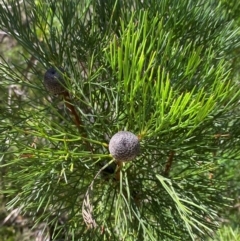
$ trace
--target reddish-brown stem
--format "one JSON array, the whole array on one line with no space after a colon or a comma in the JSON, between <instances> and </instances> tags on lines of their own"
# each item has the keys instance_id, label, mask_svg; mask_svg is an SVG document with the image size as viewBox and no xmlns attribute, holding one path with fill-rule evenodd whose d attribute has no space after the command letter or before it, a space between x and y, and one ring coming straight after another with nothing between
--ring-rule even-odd
<instances>
[{"instance_id":1,"label":"reddish-brown stem","mask_svg":"<svg viewBox=\"0 0 240 241\"><path fill-rule=\"evenodd\" d=\"M173 162L173 158L175 153L174 151L171 151L169 155L168 160L166 164L165 169L163 174L165 175L163 176L169 176L169 173Z\"/></svg>"},{"instance_id":2,"label":"reddish-brown stem","mask_svg":"<svg viewBox=\"0 0 240 241\"><path fill-rule=\"evenodd\" d=\"M63 95L63 96L66 106L72 115L75 123L78 129L82 136L82 137L87 138L86 134L84 130L81 125L81 121L75 109L73 104L71 102L70 96L68 92L64 92ZM92 148L90 144L86 142L85 143L87 146L88 150L92 152Z\"/></svg>"},{"instance_id":3,"label":"reddish-brown stem","mask_svg":"<svg viewBox=\"0 0 240 241\"><path fill-rule=\"evenodd\" d=\"M79 117L72 103L71 104L70 96L68 92L65 92L63 95L63 96L66 106L72 115L74 119L74 121L77 127L80 128L81 124L80 118Z\"/></svg>"}]
</instances>

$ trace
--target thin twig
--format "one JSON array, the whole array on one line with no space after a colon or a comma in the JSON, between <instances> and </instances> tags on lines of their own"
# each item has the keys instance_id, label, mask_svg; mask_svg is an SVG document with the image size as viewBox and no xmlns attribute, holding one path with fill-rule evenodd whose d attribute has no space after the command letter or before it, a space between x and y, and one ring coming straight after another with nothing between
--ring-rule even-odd
<instances>
[{"instance_id":1,"label":"thin twig","mask_svg":"<svg viewBox=\"0 0 240 241\"><path fill-rule=\"evenodd\" d=\"M165 175L163 176L169 176L169 173L173 162L173 158L175 153L174 151L171 151L169 155L168 160L166 164L165 169L163 174Z\"/></svg>"},{"instance_id":2,"label":"thin twig","mask_svg":"<svg viewBox=\"0 0 240 241\"><path fill-rule=\"evenodd\" d=\"M73 117L75 123L80 133L83 138L87 138L86 132L85 131L82 125L81 126L81 121L79 116L76 111L74 106L71 101L69 93L67 91L63 93L63 96L65 104L68 109ZM93 153L92 147L88 142L84 141L84 142L86 145L88 150Z\"/></svg>"},{"instance_id":3,"label":"thin twig","mask_svg":"<svg viewBox=\"0 0 240 241\"><path fill-rule=\"evenodd\" d=\"M73 104L71 103L70 96L68 92L65 92L63 95L65 103L70 112L74 118L74 121L77 127L80 128L81 126L81 122L79 117L75 109Z\"/></svg>"}]
</instances>

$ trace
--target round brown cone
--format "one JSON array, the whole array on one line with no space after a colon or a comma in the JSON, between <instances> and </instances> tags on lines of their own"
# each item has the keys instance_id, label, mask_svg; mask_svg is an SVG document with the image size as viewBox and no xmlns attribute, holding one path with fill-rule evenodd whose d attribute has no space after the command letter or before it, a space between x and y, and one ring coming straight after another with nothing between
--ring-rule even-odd
<instances>
[{"instance_id":1,"label":"round brown cone","mask_svg":"<svg viewBox=\"0 0 240 241\"><path fill-rule=\"evenodd\" d=\"M64 86L64 81L62 77L62 72L60 72L54 68L49 68L44 75L44 84L47 90L52 94L60 94L66 91L65 87Z\"/></svg>"}]
</instances>

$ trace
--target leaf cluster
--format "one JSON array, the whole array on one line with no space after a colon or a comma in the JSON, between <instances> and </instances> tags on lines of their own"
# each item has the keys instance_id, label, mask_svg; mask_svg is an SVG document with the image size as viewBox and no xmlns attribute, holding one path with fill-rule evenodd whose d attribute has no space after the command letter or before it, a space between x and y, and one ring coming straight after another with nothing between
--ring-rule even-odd
<instances>
[{"instance_id":1,"label":"leaf cluster","mask_svg":"<svg viewBox=\"0 0 240 241\"><path fill-rule=\"evenodd\" d=\"M15 84L23 93L10 96L11 101L4 101L1 127L2 133L1 167L5 172L7 183L2 192L10 198L8 208L19 207L36 222L46 221L50 226L55 224L60 216L68 220L61 229L71 240L186 240L205 239L206 235L211 235L218 225L218 214L229 200L222 194L226 186L221 176L223 164L230 159L239 159L239 140L237 136L239 129L238 99L240 94L237 81L233 77L231 58L234 52L239 46L239 30L222 15L222 8L213 1L196 3L184 1L133 1L32 1L4 2L0 5L1 28L16 39L26 52L24 65L12 64L2 58L0 68L4 88L8 89L10 84ZM115 168L107 149L108 140L119 130L128 130L138 135L141 142L141 154L137 159L124 165L120 171ZM58 68L63 67L66 71L64 78L71 101L81 121L80 129L76 127L64 101L59 97L49 96L42 84L43 74L51 66ZM96 229L86 229L82 215L82 205L86 192L94 179L93 189L89 198L93 208L93 217L98 225ZM101 175L95 176L107 162L109 166ZM29 73L23 72L26 67Z\"/></svg>"}]
</instances>

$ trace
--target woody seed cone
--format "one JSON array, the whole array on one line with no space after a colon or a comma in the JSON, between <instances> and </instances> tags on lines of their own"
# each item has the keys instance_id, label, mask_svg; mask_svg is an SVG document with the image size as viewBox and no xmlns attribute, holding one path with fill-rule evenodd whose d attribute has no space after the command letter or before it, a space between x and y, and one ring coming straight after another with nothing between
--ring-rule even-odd
<instances>
[{"instance_id":1,"label":"woody seed cone","mask_svg":"<svg viewBox=\"0 0 240 241\"><path fill-rule=\"evenodd\" d=\"M126 131L121 131L112 136L112 137L109 143L109 151L116 161L120 161L123 162L132 160L139 154L140 148L139 140L137 136L130 132Z\"/></svg>"},{"instance_id":2,"label":"woody seed cone","mask_svg":"<svg viewBox=\"0 0 240 241\"><path fill-rule=\"evenodd\" d=\"M62 73L55 69L55 68L51 68L47 70L44 76L44 84L47 90L52 94L60 94L66 91L66 89L64 87L64 81L62 77Z\"/></svg>"}]
</instances>

